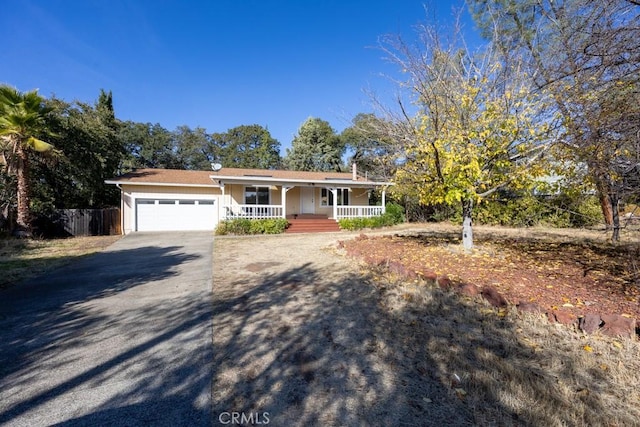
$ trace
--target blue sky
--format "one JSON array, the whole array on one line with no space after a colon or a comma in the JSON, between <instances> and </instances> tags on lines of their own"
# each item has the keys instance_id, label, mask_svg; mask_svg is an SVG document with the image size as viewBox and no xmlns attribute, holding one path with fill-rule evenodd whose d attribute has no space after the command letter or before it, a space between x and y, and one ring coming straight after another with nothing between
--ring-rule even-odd
<instances>
[{"instance_id":1,"label":"blue sky","mask_svg":"<svg viewBox=\"0 0 640 427\"><path fill-rule=\"evenodd\" d=\"M327 120L337 132L342 131L357 113L373 111L367 89L389 98L394 90L384 75L396 72L376 47L379 37L388 34L413 35L413 26L426 20L424 1L404 0L211 0L207 1L47 0L4 0L0 17L0 38L4 41L0 54L0 83L7 83L23 91L37 88L44 97L54 95L67 101L95 102L101 88L113 91L116 116L123 120L158 123L171 131L180 125L205 128L209 132L223 132L235 126L257 124L266 127L281 144L283 156L303 120L311 116ZM428 10L443 22L450 20L452 6L461 7L463 0L437 1Z\"/></svg>"}]
</instances>

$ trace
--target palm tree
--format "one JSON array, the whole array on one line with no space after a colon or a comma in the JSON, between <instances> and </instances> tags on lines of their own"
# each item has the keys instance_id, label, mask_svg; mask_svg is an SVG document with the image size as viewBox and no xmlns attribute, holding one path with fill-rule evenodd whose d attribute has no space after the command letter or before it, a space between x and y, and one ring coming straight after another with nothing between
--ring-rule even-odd
<instances>
[{"instance_id":1,"label":"palm tree","mask_svg":"<svg viewBox=\"0 0 640 427\"><path fill-rule=\"evenodd\" d=\"M23 93L7 85L0 85L0 165L8 174L16 176L17 186L17 227L18 231L29 234L31 229L30 193L29 182L29 150L42 153L54 151L52 145L37 138L36 136L47 134L45 119L46 114L50 111L44 104L44 99L38 95L37 90Z\"/></svg>"}]
</instances>

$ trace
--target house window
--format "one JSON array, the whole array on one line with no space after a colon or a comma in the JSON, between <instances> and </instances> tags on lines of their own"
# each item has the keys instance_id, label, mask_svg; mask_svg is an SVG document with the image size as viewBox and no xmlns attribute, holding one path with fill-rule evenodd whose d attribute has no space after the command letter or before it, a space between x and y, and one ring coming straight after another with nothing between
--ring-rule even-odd
<instances>
[{"instance_id":1,"label":"house window","mask_svg":"<svg viewBox=\"0 0 640 427\"><path fill-rule=\"evenodd\" d=\"M245 187L245 204L251 204L266 205L270 204L270 194L269 187L258 187L252 186L250 187Z\"/></svg>"},{"instance_id":2,"label":"house window","mask_svg":"<svg viewBox=\"0 0 640 427\"><path fill-rule=\"evenodd\" d=\"M333 206L333 192L326 188L321 188L321 206ZM348 188L337 188L337 205L349 205L349 193Z\"/></svg>"}]
</instances>

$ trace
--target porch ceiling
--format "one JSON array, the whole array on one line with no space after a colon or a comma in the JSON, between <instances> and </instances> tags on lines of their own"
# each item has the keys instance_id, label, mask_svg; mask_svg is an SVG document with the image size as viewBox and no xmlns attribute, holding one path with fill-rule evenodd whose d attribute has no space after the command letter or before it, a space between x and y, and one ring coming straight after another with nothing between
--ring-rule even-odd
<instances>
[{"instance_id":1,"label":"porch ceiling","mask_svg":"<svg viewBox=\"0 0 640 427\"><path fill-rule=\"evenodd\" d=\"M265 178L246 176L248 177L229 176L213 175L209 177L216 183L251 185L269 185L299 187L340 187L363 188L369 188L394 185L390 182L359 181L335 179L316 180L302 179L293 179Z\"/></svg>"}]
</instances>

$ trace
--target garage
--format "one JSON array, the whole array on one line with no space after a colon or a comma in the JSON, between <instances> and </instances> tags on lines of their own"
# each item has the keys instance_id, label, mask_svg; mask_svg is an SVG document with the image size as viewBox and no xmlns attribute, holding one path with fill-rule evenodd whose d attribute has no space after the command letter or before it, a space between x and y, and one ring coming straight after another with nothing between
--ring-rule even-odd
<instances>
[{"instance_id":1,"label":"garage","mask_svg":"<svg viewBox=\"0 0 640 427\"><path fill-rule=\"evenodd\" d=\"M135 201L135 217L136 231L192 231L200 230L207 231L214 230L218 222L218 208L216 199L181 199L140 198Z\"/></svg>"}]
</instances>

